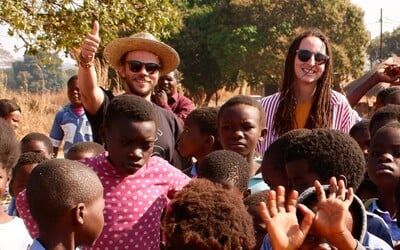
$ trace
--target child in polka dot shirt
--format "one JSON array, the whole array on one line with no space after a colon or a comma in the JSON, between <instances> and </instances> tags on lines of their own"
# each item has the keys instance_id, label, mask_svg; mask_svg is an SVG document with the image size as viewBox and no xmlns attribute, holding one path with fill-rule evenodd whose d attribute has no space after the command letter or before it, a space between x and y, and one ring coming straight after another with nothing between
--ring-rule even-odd
<instances>
[{"instance_id":1,"label":"child in polka dot shirt","mask_svg":"<svg viewBox=\"0 0 400 250\"><path fill-rule=\"evenodd\" d=\"M106 112L103 134L107 152L95 157L84 159L83 162L92 168L98 175L104 187L105 208L104 213L104 229L92 248L97 249L160 249L160 221L162 212L169 201L168 193L179 190L191 180L179 170L158 156L151 156L156 138L156 117L151 104L142 98L131 95L124 95L113 98ZM32 235L32 222L29 222L29 214L27 210L25 193L21 193L17 200L17 208Z\"/></svg>"}]
</instances>

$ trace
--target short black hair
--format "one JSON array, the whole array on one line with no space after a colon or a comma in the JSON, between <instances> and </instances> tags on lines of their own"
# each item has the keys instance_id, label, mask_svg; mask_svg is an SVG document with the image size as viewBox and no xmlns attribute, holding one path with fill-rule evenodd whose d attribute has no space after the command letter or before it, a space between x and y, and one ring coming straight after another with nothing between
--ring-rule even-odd
<instances>
[{"instance_id":1,"label":"short black hair","mask_svg":"<svg viewBox=\"0 0 400 250\"><path fill-rule=\"evenodd\" d=\"M377 93L376 98L377 102L379 99L382 103L386 104L386 98L392 93L400 90L400 86L390 86L392 87L385 88L381 90Z\"/></svg>"},{"instance_id":2,"label":"short black hair","mask_svg":"<svg viewBox=\"0 0 400 250\"><path fill-rule=\"evenodd\" d=\"M204 134L216 136L217 134L217 122L218 108L214 107L201 107L190 112L185 120L185 123L192 123L197 125L198 126L201 133Z\"/></svg>"},{"instance_id":3,"label":"short black hair","mask_svg":"<svg viewBox=\"0 0 400 250\"><path fill-rule=\"evenodd\" d=\"M362 120L354 124L351 128L349 132L349 133L352 137L356 132L364 130L368 130L369 132L369 124L370 120L368 119L362 119Z\"/></svg>"},{"instance_id":4,"label":"short black hair","mask_svg":"<svg viewBox=\"0 0 400 250\"><path fill-rule=\"evenodd\" d=\"M12 171L12 178L15 178L17 172L25 166L25 165L30 164L38 164L43 162L47 160L47 158L42 154L34 152L26 152L21 154L15 166Z\"/></svg>"},{"instance_id":5,"label":"short black hair","mask_svg":"<svg viewBox=\"0 0 400 250\"><path fill-rule=\"evenodd\" d=\"M21 145L32 141L38 141L43 142L43 143L50 154L53 152L53 147L50 138L46 135L42 133L37 132L33 132L24 136L21 140Z\"/></svg>"},{"instance_id":6,"label":"short black hair","mask_svg":"<svg viewBox=\"0 0 400 250\"><path fill-rule=\"evenodd\" d=\"M243 249L243 250L252 249L255 245L255 238L252 220L246 209L240 196L233 192L225 189L219 184L203 179L194 179L179 192L175 196L172 200L168 211L162 222L162 227L166 235L167 241L167 249L198 250L203 250Z\"/></svg>"},{"instance_id":7,"label":"short black hair","mask_svg":"<svg viewBox=\"0 0 400 250\"><path fill-rule=\"evenodd\" d=\"M8 99L0 99L0 117L4 118L10 113L16 111L20 111L21 113L21 109L20 107L15 101Z\"/></svg>"},{"instance_id":8,"label":"short black hair","mask_svg":"<svg viewBox=\"0 0 400 250\"><path fill-rule=\"evenodd\" d=\"M78 76L77 75L73 75L72 78L71 76L67 82L67 86L69 87L73 81L77 81L78 80Z\"/></svg>"},{"instance_id":9,"label":"short black hair","mask_svg":"<svg viewBox=\"0 0 400 250\"><path fill-rule=\"evenodd\" d=\"M88 142L80 142L73 145L68 151L65 156L66 159L69 159L69 155L71 154L78 153L82 153L82 152L86 153L90 153L94 156L102 154L105 150L103 146L98 143L94 142L86 141Z\"/></svg>"},{"instance_id":10,"label":"short black hair","mask_svg":"<svg viewBox=\"0 0 400 250\"><path fill-rule=\"evenodd\" d=\"M133 95L122 95L114 97L108 106L105 114L104 121L104 126L109 127L117 119L119 119L123 117L132 120L136 122L140 122L153 121L157 123L156 115L153 107L151 103L143 98Z\"/></svg>"},{"instance_id":11,"label":"short black hair","mask_svg":"<svg viewBox=\"0 0 400 250\"><path fill-rule=\"evenodd\" d=\"M270 145L264 153L262 162L261 167L261 171L264 181L268 184L267 179L268 171L272 169L273 170L281 174L281 176L287 176L285 166L285 151L292 140L296 137L306 135L312 131L309 129L295 129L287 132L281 136ZM271 164L271 168L268 168L267 162ZM280 184L286 186L288 183L282 183Z\"/></svg>"},{"instance_id":12,"label":"short black hair","mask_svg":"<svg viewBox=\"0 0 400 250\"><path fill-rule=\"evenodd\" d=\"M254 107L258 109L260 117L260 125L262 128L265 127L266 121L265 112L260 103L256 100L249 96L245 95L238 95L231 98L222 105L219 110L217 119L218 123L219 123L221 115L226 109L237 105L242 104Z\"/></svg>"},{"instance_id":13,"label":"short black hair","mask_svg":"<svg viewBox=\"0 0 400 250\"><path fill-rule=\"evenodd\" d=\"M378 109L372 116L369 124L369 128L371 136L372 137L378 129L388 122L396 121L400 121L400 105L388 104Z\"/></svg>"},{"instance_id":14,"label":"short black hair","mask_svg":"<svg viewBox=\"0 0 400 250\"><path fill-rule=\"evenodd\" d=\"M15 165L20 155L20 147L13 128L3 119L0 119L0 167L6 170L7 174L10 174L12 169Z\"/></svg>"},{"instance_id":15,"label":"short black hair","mask_svg":"<svg viewBox=\"0 0 400 250\"><path fill-rule=\"evenodd\" d=\"M250 176L250 169L249 164L244 157L237 153L233 151L227 150L216 150L206 155L199 165L197 170L199 178L205 178L217 183L223 184L226 188L232 188L231 184L242 192L245 192L248 188L248 184Z\"/></svg>"},{"instance_id":16,"label":"short black hair","mask_svg":"<svg viewBox=\"0 0 400 250\"><path fill-rule=\"evenodd\" d=\"M365 171L365 160L364 155L356 141L349 135L337 130L323 128L311 129L311 133L303 136L294 138L289 144L286 152L285 163L296 160L307 160L310 167L310 171L316 173L323 184L329 183L331 177L338 177L342 175L346 177L348 186L356 190L362 181Z\"/></svg>"},{"instance_id":17,"label":"short black hair","mask_svg":"<svg viewBox=\"0 0 400 250\"><path fill-rule=\"evenodd\" d=\"M262 202L266 203L267 201L267 195L268 197L269 190L263 190L251 194L245 198L244 199L243 201L245 205L249 207L250 206L257 206Z\"/></svg>"},{"instance_id":18,"label":"short black hair","mask_svg":"<svg viewBox=\"0 0 400 250\"><path fill-rule=\"evenodd\" d=\"M80 162L66 159L51 159L38 164L32 171L28 181L26 192L29 208L32 216L38 225L40 230L41 227L46 227L50 224L58 223L59 217L79 203L88 203L94 200L97 195L101 195L103 189L100 181L97 175L92 169Z\"/></svg>"}]
</instances>

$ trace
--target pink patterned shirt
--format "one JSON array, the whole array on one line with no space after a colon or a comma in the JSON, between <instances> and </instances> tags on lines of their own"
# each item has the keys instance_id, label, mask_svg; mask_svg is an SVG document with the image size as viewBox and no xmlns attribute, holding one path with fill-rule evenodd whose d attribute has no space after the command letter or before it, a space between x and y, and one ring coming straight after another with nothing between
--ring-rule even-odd
<instances>
[{"instance_id":1,"label":"pink patterned shirt","mask_svg":"<svg viewBox=\"0 0 400 250\"><path fill-rule=\"evenodd\" d=\"M331 90L331 102L333 114L332 126L330 127L333 129L339 130L345 133L349 132L351 127L355 124L357 118L357 114L350 106L346 97L338 92ZM273 127L274 120L276 112L278 108L280 100L280 92L279 92L263 98L262 98L260 102L265 111L266 119L266 123L267 135L265 139L257 144L257 151L263 154L267 149L279 136L275 134Z\"/></svg>"},{"instance_id":2,"label":"pink patterned shirt","mask_svg":"<svg viewBox=\"0 0 400 250\"><path fill-rule=\"evenodd\" d=\"M134 175L128 175L120 172L111 165L107 158L107 152L96 157L83 160L83 162L91 167L98 175L104 187L105 210L104 215L105 223L103 231L93 247L93 249L159 249L160 245L160 225L161 213L166 206L169 200L167 196L168 191L179 190L191 180L180 171L161 158L156 156L151 157L145 166L141 167ZM25 217L27 206L24 207L18 206L18 196L17 201L17 207L20 212L21 217ZM25 196L25 205L27 204Z\"/></svg>"}]
</instances>

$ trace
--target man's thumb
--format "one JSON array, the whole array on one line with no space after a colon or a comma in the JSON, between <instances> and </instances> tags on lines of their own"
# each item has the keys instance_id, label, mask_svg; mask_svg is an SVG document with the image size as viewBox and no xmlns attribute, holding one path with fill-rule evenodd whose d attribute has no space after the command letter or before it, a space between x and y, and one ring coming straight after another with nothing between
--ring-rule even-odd
<instances>
[{"instance_id":1,"label":"man's thumb","mask_svg":"<svg viewBox=\"0 0 400 250\"><path fill-rule=\"evenodd\" d=\"M99 36L99 27L100 29L99 24L99 23L97 20L93 22L93 26L92 35Z\"/></svg>"}]
</instances>

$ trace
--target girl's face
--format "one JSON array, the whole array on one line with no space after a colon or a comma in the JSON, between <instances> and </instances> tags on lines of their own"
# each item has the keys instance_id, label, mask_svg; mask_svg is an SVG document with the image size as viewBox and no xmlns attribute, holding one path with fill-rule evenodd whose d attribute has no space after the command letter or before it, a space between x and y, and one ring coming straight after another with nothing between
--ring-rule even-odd
<instances>
[{"instance_id":1,"label":"girl's face","mask_svg":"<svg viewBox=\"0 0 400 250\"><path fill-rule=\"evenodd\" d=\"M238 104L225 109L220 116L218 123L218 130L220 142L223 149L236 152L247 158L254 153L258 141L262 136L262 132L263 130L260 125L260 115L259 110L255 107L243 104Z\"/></svg>"},{"instance_id":2,"label":"girl's face","mask_svg":"<svg viewBox=\"0 0 400 250\"><path fill-rule=\"evenodd\" d=\"M314 84L322 75L325 69L325 64L323 60L321 60L326 54L326 49L325 45L322 40L317 37L312 36L308 36L303 39L300 44L295 57L294 67L295 77L297 83L310 84ZM307 60L305 59L310 58Z\"/></svg>"},{"instance_id":3,"label":"girl's face","mask_svg":"<svg viewBox=\"0 0 400 250\"><path fill-rule=\"evenodd\" d=\"M20 126L19 125L21 118L21 112L17 110L12 112L11 112L5 116L5 120L15 129L16 129Z\"/></svg>"},{"instance_id":4,"label":"girl's face","mask_svg":"<svg viewBox=\"0 0 400 250\"><path fill-rule=\"evenodd\" d=\"M389 187L391 186L395 187L400 176L400 128L387 127L383 127L377 131L372 141L371 140L371 145L368 160L368 173L370 178L377 186L382 187Z\"/></svg>"}]
</instances>

